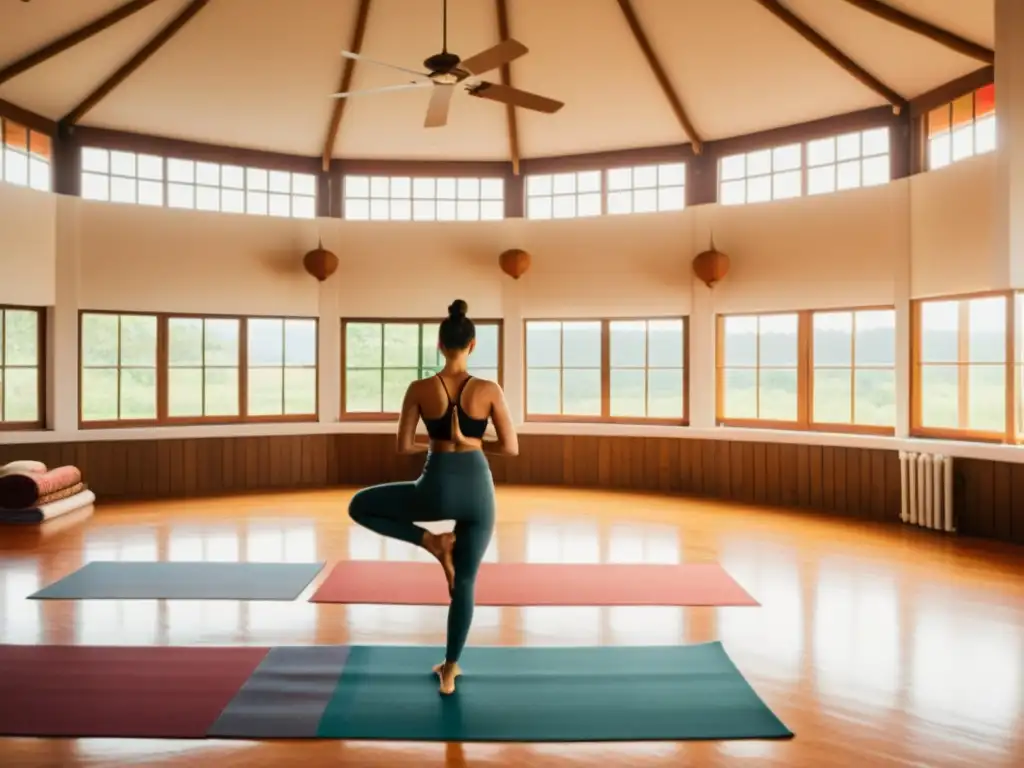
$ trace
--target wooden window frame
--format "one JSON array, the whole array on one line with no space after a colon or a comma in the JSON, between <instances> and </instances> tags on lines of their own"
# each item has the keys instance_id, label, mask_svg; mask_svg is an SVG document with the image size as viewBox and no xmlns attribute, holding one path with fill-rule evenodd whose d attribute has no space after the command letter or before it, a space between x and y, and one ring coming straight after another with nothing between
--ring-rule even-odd
<instances>
[{"instance_id":1,"label":"wooden window frame","mask_svg":"<svg viewBox=\"0 0 1024 768\"><path fill-rule=\"evenodd\" d=\"M678 213L686 210L687 187L689 164L683 159L673 162L658 162L634 164L612 165L602 170L602 215L625 216L653 213ZM679 208L657 209L653 211L639 211L635 210L636 203L635 192L653 189L657 197L663 189L681 188L683 195L683 205ZM614 194L628 193L631 197L631 211L618 213L609 213L609 197ZM663 166L681 166L683 171L683 179L682 184L660 184L660 171ZM654 187L637 188L635 184L635 172L639 169L653 167L657 177L657 181ZM625 171L630 171L631 179L629 188L611 189L609 185L609 175L614 171Z\"/></svg>"},{"instance_id":2,"label":"wooden window frame","mask_svg":"<svg viewBox=\"0 0 1024 768\"><path fill-rule=\"evenodd\" d=\"M0 115L0 183L7 183L24 188L47 192L53 192L54 182L53 137L26 124ZM6 158L4 154L8 152L15 153L24 156L26 164L26 180L24 184L6 181ZM45 190L32 184L32 159L45 163L48 170ZM24 130L26 135L26 144L24 148L15 147L7 145L7 133L9 125L15 125ZM36 149L37 141L44 143L44 151L40 152Z\"/></svg>"},{"instance_id":3,"label":"wooden window frame","mask_svg":"<svg viewBox=\"0 0 1024 768\"><path fill-rule=\"evenodd\" d=\"M46 393L48 368L47 363L48 356L47 341L47 312L45 308L30 306L0 304L0 315L9 310L35 312L37 317L37 361L36 368L38 372L37 419L29 422L0 421L0 431L34 431L43 430L46 425ZM6 319L0 334L0 372L6 370L5 346L6 340ZM3 386L2 376L0 378L0 386ZM13 366L19 368L29 366ZM0 409L1 417L4 409ZM0 392L2 398L4 392Z\"/></svg>"},{"instance_id":4,"label":"wooden window frame","mask_svg":"<svg viewBox=\"0 0 1024 768\"><path fill-rule=\"evenodd\" d=\"M598 167L552 171L539 171L527 174L523 178L522 188L523 202L523 218L533 221L543 221L589 219L607 215L607 174L609 167ZM579 175L599 173L600 184L598 190L587 192L555 193L530 195L529 190L529 181L531 177L551 177L552 185L555 176L572 174L575 178L578 186ZM553 206L556 197L570 197L574 199L577 212L571 217L556 217L552 215L546 218L540 217L534 218L529 216L529 204L531 199L544 198L550 198ZM600 194L600 213L582 216L578 215L579 199L580 195Z\"/></svg>"},{"instance_id":5,"label":"wooden window frame","mask_svg":"<svg viewBox=\"0 0 1024 768\"><path fill-rule=\"evenodd\" d=\"M348 411L346 405L347 383L347 354L346 350L347 326L351 324L409 325L422 327L431 325L438 326L443 320L436 318L375 318L347 317L341 319L341 345L340 406L340 420L350 422L396 422L400 416L400 412L374 411ZM498 352L497 369L499 386L504 382L504 321L499 318L473 318L474 326L496 326L498 330ZM389 368L383 365L382 357L382 373Z\"/></svg>"},{"instance_id":6,"label":"wooden window frame","mask_svg":"<svg viewBox=\"0 0 1024 768\"><path fill-rule=\"evenodd\" d=\"M690 330L689 315L653 315L651 316L609 317L548 318L536 317L523 319L523 360L522 373L524 421L534 423L551 423L586 424L590 423L686 427L690 422ZM610 416L611 365L610 360L610 324L616 322L658 321L656 320L683 320L683 378L682 382L683 412L681 419L671 418L620 416ZM581 322L600 323L601 357L599 366L601 382L601 415L531 414L528 409L528 328L530 323L576 323ZM649 359L649 345L644 344L647 348L644 371L650 370L646 363ZM557 370L564 371L564 366L560 364Z\"/></svg>"},{"instance_id":7,"label":"wooden window frame","mask_svg":"<svg viewBox=\"0 0 1024 768\"><path fill-rule=\"evenodd\" d=\"M927 172L944 168L970 158L979 156L977 149L978 97L979 92L994 85L994 81L975 86L954 95L946 101L921 112L916 118L915 132L918 134L920 143L919 156L915 158L920 170ZM972 112L971 125L975 133L973 137L974 145L971 156L958 159L952 158L952 143L950 149L950 161L945 165L932 167L930 149L932 137L929 124L930 116L938 110L942 109L946 110L949 121L948 131L951 143L954 130L953 121L953 107L956 102L967 96L971 97ZM998 102L996 101L992 112L980 117L984 118L990 114L998 120Z\"/></svg>"},{"instance_id":8,"label":"wooden window frame","mask_svg":"<svg viewBox=\"0 0 1024 768\"><path fill-rule=\"evenodd\" d=\"M895 426L817 422L813 418L814 386L813 319L816 314L853 313L868 311L896 311L893 306L876 305L803 310L782 310L763 312L720 314L716 315L716 425L741 428L888 436L895 436ZM797 318L797 418L792 421L727 417L724 412L725 402L725 357L725 320L730 317L763 317L795 314ZM851 385L851 418L855 412L856 387ZM851 356L851 376L859 369ZM759 359L760 349L758 344L758 361L753 370L761 371ZM853 345L856 338L854 328Z\"/></svg>"},{"instance_id":9,"label":"wooden window frame","mask_svg":"<svg viewBox=\"0 0 1024 768\"><path fill-rule=\"evenodd\" d=\"M938 296L911 300L911 345L910 365L911 383L910 404L911 408L910 433L911 437L1005 444L1018 444L1022 436L1018 431L1018 402L1016 380L1019 361L1016 328L1016 312L1018 291L1008 290ZM991 432L980 430L922 426L922 410L923 406L921 374L922 335L921 307L926 303L960 301L958 330L959 346L957 363L935 364L955 366L960 369L958 388L958 405L962 419L965 408L969 407L969 397L959 397L965 390L965 376L971 365L962 359L967 353L967 325L963 322L970 299L1002 297L1006 299L1005 358L1003 363L1005 374L1005 423L1003 432ZM999 363L983 364L996 367Z\"/></svg>"},{"instance_id":10,"label":"wooden window frame","mask_svg":"<svg viewBox=\"0 0 1024 768\"><path fill-rule=\"evenodd\" d=\"M299 317L276 315L232 315L101 310L80 310L78 328L78 423L81 430L183 426L200 426L263 423L306 423L318 421L320 408L319 387L320 380L319 319L314 317ZM155 317L157 324L156 355L156 382L157 416L152 419L124 419L96 421L84 421L82 410L83 403L84 341L83 327L85 315L101 315ZM239 416L168 417L169 379L169 323L170 319L230 319L239 321ZM316 328L316 401L314 414L248 415L248 321L254 319L314 321ZM122 369L119 360L117 370ZM282 363L282 369L289 367Z\"/></svg>"}]
</instances>

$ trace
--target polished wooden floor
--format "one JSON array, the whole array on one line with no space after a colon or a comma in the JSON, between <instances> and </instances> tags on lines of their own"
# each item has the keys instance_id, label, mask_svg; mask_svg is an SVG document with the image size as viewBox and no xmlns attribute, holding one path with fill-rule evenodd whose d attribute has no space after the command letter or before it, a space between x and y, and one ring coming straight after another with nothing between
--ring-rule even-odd
<instances>
[{"instance_id":1,"label":"polished wooden floor","mask_svg":"<svg viewBox=\"0 0 1024 768\"><path fill-rule=\"evenodd\" d=\"M484 645L674 644L720 639L747 679L797 736L791 741L546 745L512 745L358 742L273 742L1 739L0 766L274 766L290 764L364 766L631 766L637 768L744 766L965 766L1024 766L1024 549L960 540L911 529L668 496L542 488L502 487L499 491L499 521L489 560L567 562L669 562L719 560L763 605L759 608L566 607L478 608L470 643ZM350 490L324 491L124 505L100 505L92 515L61 519L41 528L0 530L0 642L11 644L216 644L443 643L446 609L438 607L313 605L304 601L327 571L294 604L175 601L28 601L25 596L92 560L239 560L284 561L417 558L423 553L351 525L345 512Z\"/></svg>"}]
</instances>

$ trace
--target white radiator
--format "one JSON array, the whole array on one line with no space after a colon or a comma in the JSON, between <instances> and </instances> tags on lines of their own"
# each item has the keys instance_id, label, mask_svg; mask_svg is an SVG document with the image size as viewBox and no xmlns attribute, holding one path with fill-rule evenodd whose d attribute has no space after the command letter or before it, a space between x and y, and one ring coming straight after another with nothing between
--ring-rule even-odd
<instances>
[{"instance_id":1,"label":"white radiator","mask_svg":"<svg viewBox=\"0 0 1024 768\"><path fill-rule=\"evenodd\" d=\"M934 454L900 451L899 456L900 463L902 496L901 519L904 523L941 531L955 532L953 501L953 462L951 457Z\"/></svg>"}]
</instances>

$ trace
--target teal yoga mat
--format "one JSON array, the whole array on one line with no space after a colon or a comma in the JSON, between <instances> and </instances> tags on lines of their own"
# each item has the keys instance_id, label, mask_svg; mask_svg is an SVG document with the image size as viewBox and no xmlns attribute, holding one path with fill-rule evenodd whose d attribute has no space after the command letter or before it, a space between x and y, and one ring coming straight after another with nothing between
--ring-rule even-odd
<instances>
[{"instance_id":1,"label":"teal yoga mat","mask_svg":"<svg viewBox=\"0 0 1024 768\"><path fill-rule=\"evenodd\" d=\"M720 642L693 646L536 648L496 647L467 649L462 660L463 673L454 696L440 697L431 667L444 657L440 647L351 646L338 685L315 730L318 738L442 741L539 742L748 739L787 738L793 735L765 705L730 660ZM260 736L273 738L264 727Z\"/></svg>"},{"instance_id":2,"label":"teal yoga mat","mask_svg":"<svg viewBox=\"0 0 1024 768\"><path fill-rule=\"evenodd\" d=\"M323 567L324 563L155 562L111 562L95 561L30 596L34 599L61 599L65 600L114 599L279 600L295 600Z\"/></svg>"}]
</instances>

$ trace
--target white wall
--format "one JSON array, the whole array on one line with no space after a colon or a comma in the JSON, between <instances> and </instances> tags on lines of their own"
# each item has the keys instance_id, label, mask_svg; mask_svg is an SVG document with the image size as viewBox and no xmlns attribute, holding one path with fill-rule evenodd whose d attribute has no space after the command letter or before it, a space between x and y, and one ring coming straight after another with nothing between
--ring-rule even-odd
<instances>
[{"instance_id":1,"label":"white wall","mask_svg":"<svg viewBox=\"0 0 1024 768\"><path fill-rule=\"evenodd\" d=\"M0 304L51 306L54 302L56 235L56 196L28 189L0 183Z\"/></svg>"},{"instance_id":2,"label":"white wall","mask_svg":"<svg viewBox=\"0 0 1024 768\"><path fill-rule=\"evenodd\" d=\"M557 221L515 220L473 223L363 222L328 219L309 221L184 211L81 201L0 185L0 302L53 306L50 417L64 436L77 431L77 316L80 309L317 316L321 318L321 423L337 421L341 317L439 317L452 298L465 298L474 316L505 319L505 389L514 414L522 409L522 322L523 318L689 315L691 334L691 419L695 428L714 426L714 318L717 313L893 305L905 321L911 298L1008 287L1009 273L994 251L996 155L989 155L876 188L749 206L703 206L682 212ZM717 247L731 256L732 270L712 291L691 276L690 259L708 246L712 232ZM302 270L301 256L319 240L341 258L338 272L322 286ZM522 248L533 254L533 269L517 282L500 272L496 258L507 248ZM906 429L909 335L904 321L899 334L900 433Z\"/></svg>"}]
</instances>

